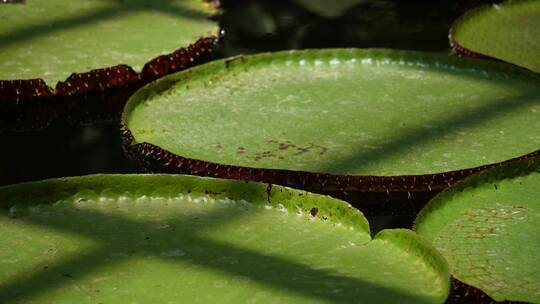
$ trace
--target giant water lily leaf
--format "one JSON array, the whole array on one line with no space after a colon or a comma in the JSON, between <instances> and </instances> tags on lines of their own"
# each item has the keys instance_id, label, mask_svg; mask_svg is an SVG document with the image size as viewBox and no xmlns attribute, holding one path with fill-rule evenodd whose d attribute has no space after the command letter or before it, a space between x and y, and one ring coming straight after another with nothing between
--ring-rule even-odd
<instances>
[{"instance_id":1,"label":"giant water lily leaf","mask_svg":"<svg viewBox=\"0 0 540 304\"><path fill-rule=\"evenodd\" d=\"M500 162L532 153L540 148L540 138L535 133L540 127L540 77L524 70L496 63L424 53L378 50L337 49L281 52L234 58L214 62L161 79L133 95L125 109L123 120L127 128L128 147L151 167L158 170L272 182L311 190L364 191L387 193L401 193L439 190L486 165Z\"/></svg>"},{"instance_id":2,"label":"giant water lily leaf","mask_svg":"<svg viewBox=\"0 0 540 304\"><path fill-rule=\"evenodd\" d=\"M538 32L540 25L540 2L535 0L521 0L517 1L507 1L503 3L479 7L468 12L456 21L451 30L450 37L451 44L458 53L471 56L488 56L524 67L536 72L540 72L540 36Z\"/></svg>"},{"instance_id":3,"label":"giant water lily leaf","mask_svg":"<svg viewBox=\"0 0 540 304\"><path fill-rule=\"evenodd\" d=\"M538 225L540 218L540 201L537 196L540 189L540 159L536 158L486 171L462 181L433 199L419 215L416 221L416 231L432 243L446 258L450 266L451 273L458 279L483 291L497 301L507 300L540 303L540 263L538 263L538 252L540 252L540 229Z\"/></svg>"},{"instance_id":4,"label":"giant water lily leaf","mask_svg":"<svg viewBox=\"0 0 540 304\"><path fill-rule=\"evenodd\" d=\"M0 250L0 299L5 302L23 301L27 303L123 302L138 301L158 303L184 301L192 303L266 303L277 300L289 303L442 303L448 294L449 275L446 263L438 253L409 230L384 230L371 240L368 223L361 213L344 202L325 196L270 185L186 176L149 175L132 176L96 176L51 180L0 188L1 224Z\"/></svg>"},{"instance_id":5,"label":"giant water lily leaf","mask_svg":"<svg viewBox=\"0 0 540 304\"><path fill-rule=\"evenodd\" d=\"M210 50L218 31L217 23L209 19L216 11L214 7L201 0L161 0L157 1L141 0L109 1L96 0L82 1L53 0L49 1L29 1L19 5L0 5L0 96L1 118L0 129L14 129L26 127L43 127L56 116L62 116L69 120L83 120L89 116L110 115L118 114L117 108L122 108L128 95L143 84L163 75L191 66Z\"/></svg>"},{"instance_id":6,"label":"giant water lily leaf","mask_svg":"<svg viewBox=\"0 0 540 304\"><path fill-rule=\"evenodd\" d=\"M73 73L83 73L94 69L111 67L120 64L125 64L140 72L145 64L155 57L171 53L182 47L186 47L199 38L217 34L217 24L208 18L215 12L205 1L193 0L186 1L168 0L151 1L143 0L105 1L98 0L80 1L50 0L52 1L29 1L23 5L0 5L0 15L3 21L0 25L0 80L32 79L41 78L51 86L66 79Z\"/></svg>"}]
</instances>

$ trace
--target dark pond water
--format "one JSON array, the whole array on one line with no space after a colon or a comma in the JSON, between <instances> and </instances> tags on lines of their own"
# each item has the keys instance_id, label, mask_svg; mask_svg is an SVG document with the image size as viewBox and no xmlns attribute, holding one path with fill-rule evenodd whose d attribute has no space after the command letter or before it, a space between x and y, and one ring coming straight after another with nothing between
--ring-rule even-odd
<instances>
[{"instance_id":1,"label":"dark pond water","mask_svg":"<svg viewBox=\"0 0 540 304\"><path fill-rule=\"evenodd\" d=\"M300 0L282 1L269 0L253 1L229 0L222 3L223 13L220 18L225 34L215 55L216 58L234 55L288 49L350 47L377 47L442 52L449 52L447 36L451 23L467 9L484 1L403 1L365 0L339 14L328 16L328 11L319 14L303 7ZM124 157L119 136L118 123L110 123L79 127L71 127L57 121L45 130L37 132L0 133L0 185L47 178L99 173L135 173L141 171L134 163ZM384 217L372 219L374 231L384 227L409 226L411 218Z\"/></svg>"}]
</instances>

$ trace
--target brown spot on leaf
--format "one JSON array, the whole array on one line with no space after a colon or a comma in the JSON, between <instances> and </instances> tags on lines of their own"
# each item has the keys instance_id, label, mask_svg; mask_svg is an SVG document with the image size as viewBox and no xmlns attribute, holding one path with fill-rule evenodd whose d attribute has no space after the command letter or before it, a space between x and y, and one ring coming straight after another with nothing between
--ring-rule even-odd
<instances>
[{"instance_id":1,"label":"brown spot on leaf","mask_svg":"<svg viewBox=\"0 0 540 304\"><path fill-rule=\"evenodd\" d=\"M319 154L321 155L325 154L328 150L328 148L315 144L311 143L309 146L305 147L299 147L297 148L298 152L294 155L299 155L310 152L314 149L319 149Z\"/></svg>"},{"instance_id":2,"label":"brown spot on leaf","mask_svg":"<svg viewBox=\"0 0 540 304\"><path fill-rule=\"evenodd\" d=\"M310 212L311 216L315 217L316 216L318 212L318 208L315 207L311 209Z\"/></svg>"},{"instance_id":3,"label":"brown spot on leaf","mask_svg":"<svg viewBox=\"0 0 540 304\"><path fill-rule=\"evenodd\" d=\"M296 155L299 155L310 152L311 146L307 146L309 147L298 147L297 150L298 152L294 154Z\"/></svg>"},{"instance_id":4,"label":"brown spot on leaf","mask_svg":"<svg viewBox=\"0 0 540 304\"><path fill-rule=\"evenodd\" d=\"M289 148L290 147L295 147L297 146L291 143L279 143L279 150L285 150Z\"/></svg>"}]
</instances>

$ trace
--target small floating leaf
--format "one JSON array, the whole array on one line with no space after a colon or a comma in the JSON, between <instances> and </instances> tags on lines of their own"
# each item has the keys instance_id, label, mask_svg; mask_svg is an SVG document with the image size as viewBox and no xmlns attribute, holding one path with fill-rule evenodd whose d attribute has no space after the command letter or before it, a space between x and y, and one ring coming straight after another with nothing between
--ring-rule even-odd
<instances>
[{"instance_id":1,"label":"small floating leaf","mask_svg":"<svg viewBox=\"0 0 540 304\"><path fill-rule=\"evenodd\" d=\"M15 302L23 300L27 303L127 302L136 301L162 303L187 299L192 303L267 303L277 300L288 303L442 303L448 294L449 275L446 263L440 255L410 230L384 230L372 240L367 222L361 213L344 202L328 197L290 189L262 184L184 176L115 176L100 175L52 180L0 188L0 224L2 230L0 244L0 302Z\"/></svg>"},{"instance_id":2,"label":"small floating leaf","mask_svg":"<svg viewBox=\"0 0 540 304\"><path fill-rule=\"evenodd\" d=\"M447 258L452 275L461 281L481 290L497 301L507 300L540 303L540 264L537 259L540 248L540 201L537 196L540 189L540 157L485 171L466 179L445 191L432 200L419 215L416 221L416 229L418 233L433 244Z\"/></svg>"},{"instance_id":3,"label":"small floating leaf","mask_svg":"<svg viewBox=\"0 0 540 304\"><path fill-rule=\"evenodd\" d=\"M473 56L488 56L524 67L536 72L540 72L540 1L534 0L522 0L518 1L507 1L500 4L496 4L479 7L468 12L456 21L451 30L450 35L451 44L458 53Z\"/></svg>"}]
</instances>

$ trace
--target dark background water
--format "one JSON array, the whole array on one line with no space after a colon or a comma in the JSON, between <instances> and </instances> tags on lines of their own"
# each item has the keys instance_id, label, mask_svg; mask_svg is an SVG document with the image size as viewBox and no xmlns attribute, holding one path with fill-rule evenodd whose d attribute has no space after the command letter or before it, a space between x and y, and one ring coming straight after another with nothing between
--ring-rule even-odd
<instances>
[{"instance_id":1,"label":"dark background water","mask_svg":"<svg viewBox=\"0 0 540 304\"><path fill-rule=\"evenodd\" d=\"M214 56L218 58L235 55L289 49L352 47L368 48L372 47L428 51L450 53L447 35L452 22L466 10L485 1L404 1L364 0L339 14L331 17L316 13L299 5L300 1L293 0L289 1L262 0L257 1L230 0L221 2L223 13L218 18L225 33ZM43 131L0 133L0 185L55 177L72 176L96 173L134 173L141 172L138 166L123 155L118 122L104 123L78 127L69 126L62 122L55 122ZM391 223L387 220L374 221L376 231L382 227L407 226L411 219L393 218Z\"/></svg>"}]
</instances>

